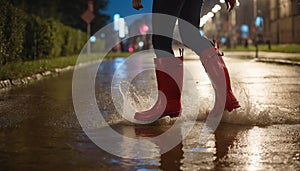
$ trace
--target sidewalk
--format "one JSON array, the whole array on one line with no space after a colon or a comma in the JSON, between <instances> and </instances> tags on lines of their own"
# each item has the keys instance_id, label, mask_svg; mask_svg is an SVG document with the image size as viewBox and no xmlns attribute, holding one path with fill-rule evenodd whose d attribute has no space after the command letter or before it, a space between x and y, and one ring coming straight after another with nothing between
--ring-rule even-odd
<instances>
[{"instance_id":1,"label":"sidewalk","mask_svg":"<svg viewBox=\"0 0 300 171\"><path fill-rule=\"evenodd\" d=\"M295 65L300 66L300 53L290 53L272 52L263 52L259 51L258 54L258 58L254 57L256 56L256 52L248 52L244 51L246 52L224 52L226 58L227 57L245 57L252 58L259 62L266 62L284 64Z\"/></svg>"},{"instance_id":2,"label":"sidewalk","mask_svg":"<svg viewBox=\"0 0 300 171\"><path fill-rule=\"evenodd\" d=\"M259 62L264 62L282 64L293 65L300 66L300 53L291 53L273 52L269 52L259 51L258 54L258 58L256 58L256 52L250 51L223 51L222 49L220 50L224 52L224 56L228 58L246 58L251 58L256 61ZM194 60L199 59L197 55L191 50L189 48L185 48L185 59L188 60ZM174 50L175 54L178 56L179 56L179 52L176 50ZM173 49L177 49L181 47L176 47Z\"/></svg>"},{"instance_id":3,"label":"sidewalk","mask_svg":"<svg viewBox=\"0 0 300 171\"><path fill-rule=\"evenodd\" d=\"M283 64L300 66L300 53L290 53L272 52L265 52L259 51L258 54L258 58L254 57L256 56L256 53L254 52L241 51L231 52L233 51L227 52L225 50L224 55L225 57L232 58L243 58L241 57L251 58L258 62L263 62L274 63ZM185 59L188 60L194 60L199 59L197 55L192 51L190 49L186 48L185 55ZM177 56L180 54L175 50L176 51L174 51Z\"/></svg>"}]
</instances>

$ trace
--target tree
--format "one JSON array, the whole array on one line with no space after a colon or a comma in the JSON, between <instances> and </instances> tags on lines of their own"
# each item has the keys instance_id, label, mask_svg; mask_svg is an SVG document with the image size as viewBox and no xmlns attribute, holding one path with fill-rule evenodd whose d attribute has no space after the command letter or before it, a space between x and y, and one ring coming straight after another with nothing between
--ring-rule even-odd
<instances>
[{"instance_id":1,"label":"tree","mask_svg":"<svg viewBox=\"0 0 300 171\"><path fill-rule=\"evenodd\" d=\"M66 25L86 31L86 25L84 21L80 17L83 12L87 9L87 0L73 0L69 1L65 0L47 0L49 1L43 0L9 0L15 6L25 11L30 14L34 14L42 18L53 18L59 20ZM94 8L95 14L95 18L92 23L92 32L94 33L106 24L110 17L100 12L105 9L108 3L108 0L94 0L95 2Z\"/></svg>"}]
</instances>

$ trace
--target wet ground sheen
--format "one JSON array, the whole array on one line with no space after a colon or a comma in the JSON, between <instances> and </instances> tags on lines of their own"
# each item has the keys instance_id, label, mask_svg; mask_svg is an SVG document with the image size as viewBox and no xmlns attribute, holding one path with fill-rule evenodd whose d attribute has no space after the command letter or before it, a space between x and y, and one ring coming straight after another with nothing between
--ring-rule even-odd
<instances>
[{"instance_id":1,"label":"wet ground sheen","mask_svg":"<svg viewBox=\"0 0 300 171\"><path fill-rule=\"evenodd\" d=\"M241 103L242 108L234 112L224 114L222 122L206 144L198 144L199 132L205 120L200 116L205 115L205 111L200 110L197 123L186 139L170 151L162 155L148 159L124 159L110 154L99 148L85 135L78 122L72 103L72 72L68 72L56 77L50 78L22 87L17 87L0 92L0 170L125 170L168 170L172 171L181 170L300 170L300 67L258 63L249 60L233 59L226 59L233 81L233 87L236 94ZM112 124L112 116L116 113L110 98L110 82L114 71L124 59L119 58L105 62L100 68L96 83L97 101L100 109L106 112L106 117ZM159 135L169 128L172 124L168 121L145 126L128 124L124 122L117 122L112 125L113 129L126 136L145 138ZM199 92L207 99L211 99L211 95L206 93L211 92L208 79L201 75L204 71L200 63L193 59L187 59L184 64L195 76ZM141 87L136 85L137 90L144 86L144 95L147 96L147 90L150 86L155 88L155 79L150 73L146 73L152 82L148 83L139 78ZM128 149L128 145L121 142L122 146L117 147L120 152L136 153L136 151ZM152 153L160 153L160 142L153 142ZM203 107L211 105L207 101ZM191 122L182 123L183 127ZM127 76L121 75L120 79Z\"/></svg>"}]
</instances>

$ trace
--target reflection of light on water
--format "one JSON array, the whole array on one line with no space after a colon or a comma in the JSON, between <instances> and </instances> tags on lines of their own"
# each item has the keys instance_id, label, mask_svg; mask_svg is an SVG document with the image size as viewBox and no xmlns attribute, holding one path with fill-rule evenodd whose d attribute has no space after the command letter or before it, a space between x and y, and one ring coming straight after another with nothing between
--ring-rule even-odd
<instances>
[{"instance_id":1,"label":"reflection of light on water","mask_svg":"<svg viewBox=\"0 0 300 171\"><path fill-rule=\"evenodd\" d=\"M269 98L269 91L266 91L269 87L268 88L269 84L264 84L270 80L265 79L261 79L261 76L264 75L270 75L267 73L270 73L269 68L265 68L257 67L256 68L250 67L245 67L244 69L244 73L247 73L247 81L245 80L248 84L248 89L250 97L254 95L255 97L259 97L263 98L260 100L263 102Z\"/></svg>"},{"instance_id":2,"label":"reflection of light on water","mask_svg":"<svg viewBox=\"0 0 300 171\"><path fill-rule=\"evenodd\" d=\"M264 133L263 130L257 127L252 128L254 129L249 130L248 134L246 138L247 144L248 145L247 152L248 153L247 158L248 156L247 163L248 164L246 167L247 170L255 170L260 168L261 164L262 142L262 138L264 137Z\"/></svg>"},{"instance_id":3,"label":"reflection of light on water","mask_svg":"<svg viewBox=\"0 0 300 171\"><path fill-rule=\"evenodd\" d=\"M135 156L136 159L146 158L153 159L157 158L157 156L160 156L160 153L158 145L157 146L154 142L148 141L143 141L142 139L139 141L134 141L134 144L129 144L125 142L127 141L121 141L119 144L120 152L122 155L123 156ZM133 127L129 128L130 127L123 127L122 130L123 135L134 137L135 135L135 133Z\"/></svg>"},{"instance_id":4,"label":"reflection of light on water","mask_svg":"<svg viewBox=\"0 0 300 171\"><path fill-rule=\"evenodd\" d=\"M116 70L115 73L120 79L123 79L128 77L126 70L127 69L127 65L125 64L124 63L126 59L127 58L122 58L121 57L114 59L115 62L113 63Z\"/></svg>"},{"instance_id":5,"label":"reflection of light on water","mask_svg":"<svg viewBox=\"0 0 300 171\"><path fill-rule=\"evenodd\" d=\"M251 70L249 76L251 78L247 78L250 84L248 84L248 90L250 94L250 97L253 96L257 98L258 97L260 98L258 99L257 99L259 103L267 101L270 96L270 91L265 91L269 89L269 84L265 84L270 80L266 79L261 80L261 75L269 75L266 73L270 72L266 69L264 68L251 68Z\"/></svg>"}]
</instances>

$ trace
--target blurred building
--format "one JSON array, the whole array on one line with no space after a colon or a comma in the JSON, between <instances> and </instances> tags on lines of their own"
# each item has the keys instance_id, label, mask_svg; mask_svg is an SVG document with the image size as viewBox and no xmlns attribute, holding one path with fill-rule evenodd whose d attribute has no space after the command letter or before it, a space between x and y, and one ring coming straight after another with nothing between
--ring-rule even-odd
<instances>
[{"instance_id":1,"label":"blurred building","mask_svg":"<svg viewBox=\"0 0 300 171\"><path fill-rule=\"evenodd\" d=\"M298 0L270 0L270 30L272 37L272 42L275 43L300 43L300 5L300 1Z\"/></svg>"},{"instance_id":2,"label":"blurred building","mask_svg":"<svg viewBox=\"0 0 300 171\"><path fill-rule=\"evenodd\" d=\"M247 24L253 27L256 17L263 17L263 27L262 34L264 41L269 40L273 43L279 44L288 43L300 43L300 1L298 0L245 0L241 2L241 6L236 9L237 13L237 24L240 25L243 23Z\"/></svg>"},{"instance_id":3,"label":"blurred building","mask_svg":"<svg viewBox=\"0 0 300 171\"><path fill-rule=\"evenodd\" d=\"M295 43L300 43L300 0L240 0L240 5L233 10L233 11L229 13L223 8L219 13L215 15L214 19L214 23L217 29L216 37L220 39L222 37L227 37L231 46L235 44L235 40L239 44L243 43L244 40L242 30L243 26L249 27L249 32L248 37L249 41L254 40L258 37L258 41L263 42L269 41L274 44Z\"/></svg>"}]
</instances>

